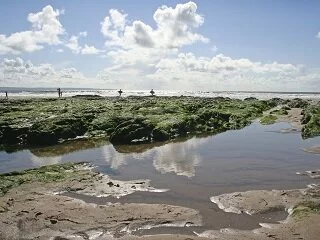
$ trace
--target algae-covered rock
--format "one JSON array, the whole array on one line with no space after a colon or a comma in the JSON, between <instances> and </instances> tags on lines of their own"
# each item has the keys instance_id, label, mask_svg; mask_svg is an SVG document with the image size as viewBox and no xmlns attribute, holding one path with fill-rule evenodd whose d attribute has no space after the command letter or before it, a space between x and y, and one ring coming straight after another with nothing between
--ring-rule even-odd
<instances>
[{"instance_id":1,"label":"algae-covered rock","mask_svg":"<svg viewBox=\"0 0 320 240\"><path fill-rule=\"evenodd\" d=\"M16 126L12 125L7 126L5 125L0 127L0 142L2 142L5 144L11 145L14 144L23 144L30 128L23 126Z\"/></svg>"},{"instance_id":2,"label":"algae-covered rock","mask_svg":"<svg viewBox=\"0 0 320 240\"><path fill-rule=\"evenodd\" d=\"M48 145L57 143L61 139L65 139L74 138L83 135L87 129L83 120L78 118L73 117L67 118L62 118L56 117L37 122L31 126L28 134L27 139L28 144L33 145Z\"/></svg>"},{"instance_id":3,"label":"algae-covered rock","mask_svg":"<svg viewBox=\"0 0 320 240\"><path fill-rule=\"evenodd\" d=\"M113 132L110 137L110 142L115 143L130 143L134 141L145 141L150 140L152 131L152 127L145 123L144 123L142 119L134 119L126 121L118 125Z\"/></svg>"},{"instance_id":4,"label":"algae-covered rock","mask_svg":"<svg viewBox=\"0 0 320 240\"><path fill-rule=\"evenodd\" d=\"M153 129L152 133L152 137L154 141L165 141L170 139L170 134L164 130L158 128L154 128L156 129Z\"/></svg>"},{"instance_id":5,"label":"algae-covered rock","mask_svg":"<svg viewBox=\"0 0 320 240\"><path fill-rule=\"evenodd\" d=\"M292 99L288 104L289 107L294 108L304 108L308 106L309 104L309 102L305 100L298 98L294 98L296 99Z\"/></svg>"},{"instance_id":6,"label":"algae-covered rock","mask_svg":"<svg viewBox=\"0 0 320 240\"><path fill-rule=\"evenodd\" d=\"M50 182L61 181L70 178L77 174L71 170L75 170L77 166L84 164L82 163L68 163L64 164L60 164L45 166L39 168L26 170L19 172L12 172L8 173L0 174L0 196L4 195L11 189L20 185L24 183L33 182Z\"/></svg>"},{"instance_id":7,"label":"algae-covered rock","mask_svg":"<svg viewBox=\"0 0 320 240\"><path fill-rule=\"evenodd\" d=\"M31 99L27 101L21 100L10 102L0 108L0 145L12 144L29 145L53 145L62 140L84 135L89 138L100 137L109 138L113 143L122 144L132 143L138 140L145 141L164 141L178 137L206 133L213 134L231 129L237 129L245 126L258 117L262 116L263 112L282 102L280 99L260 100L253 98L243 100L218 97L219 98L177 97L131 97L123 98L109 97L105 98L93 96L84 96L80 97L55 99Z\"/></svg>"},{"instance_id":8,"label":"algae-covered rock","mask_svg":"<svg viewBox=\"0 0 320 240\"><path fill-rule=\"evenodd\" d=\"M277 118L277 117L271 114L267 115L260 119L260 123L264 125L274 124L276 122Z\"/></svg>"},{"instance_id":9,"label":"algae-covered rock","mask_svg":"<svg viewBox=\"0 0 320 240\"><path fill-rule=\"evenodd\" d=\"M320 212L320 204L319 202L311 201L305 201L298 204L293 208L292 215L295 219L300 219L306 217L311 213L315 213L319 214Z\"/></svg>"},{"instance_id":10,"label":"algae-covered rock","mask_svg":"<svg viewBox=\"0 0 320 240\"><path fill-rule=\"evenodd\" d=\"M303 128L302 129L302 134L303 138L307 138L311 137L318 136L320 135L320 107L317 105L310 105L301 113L303 114L302 123L305 124Z\"/></svg>"}]
</instances>

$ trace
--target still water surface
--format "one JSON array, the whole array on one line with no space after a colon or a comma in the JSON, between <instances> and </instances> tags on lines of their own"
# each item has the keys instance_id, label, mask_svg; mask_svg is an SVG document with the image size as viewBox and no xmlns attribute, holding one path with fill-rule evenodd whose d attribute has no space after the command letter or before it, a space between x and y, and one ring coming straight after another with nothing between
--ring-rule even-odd
<instances>
[{"instance_id":1,"label":"still water surface","mask_svg":"<svg viewBox=\"0 0 320 240\"><path fill-rule=\"evenodd\" d=\"M119 200L123 202L165 203L191 207L199 210L203 217L204 223L203 229L216 229L226 227L234 227L244 229L257 227L259 222L274 221L286 217L282 214L278 214L259 216L240 215L223 212L210 202L209 198L214 195L230 192L258 189L280 189L301 188L312 182L318 183L319 180L312 180L304 176L297 176L295 172L320 168L320 155L304 152L304 148L320 145L320 137L303 140L299 132L281 133L280 131L291 127L286 123L281 123L268 126L261 126L257 121L242 130L229 131L213 136L199 137L167 143L159 143L152 145L142 145L117 147L101 141L92 143L83 141L70 143L63 145L39 149L23 150L11 153L0 152L0 173L58 163L88 161L96 165L98 170L120 180L143 179L151 179L153 187L171 189L165 193L135 193ZM112 200L103 198L82 197L87 201L102 203Z\"/></svg>"}]
</instances>

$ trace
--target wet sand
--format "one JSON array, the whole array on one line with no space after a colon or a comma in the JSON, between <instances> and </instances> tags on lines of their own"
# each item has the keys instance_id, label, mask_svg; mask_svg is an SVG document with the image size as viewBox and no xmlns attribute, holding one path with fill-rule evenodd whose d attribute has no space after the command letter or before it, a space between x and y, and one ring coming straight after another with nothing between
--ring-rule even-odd
<instances>
[{"instance_id":1,"label":"wet sand","mask_svg":"<svg viewBox=\"0 0 320 240\"><path fill-rule=\"evenodd\" d=\"M288 111L288 115L283 115L279 116L277 121L280 122L287 122L291 124L293 128L294 131L301 131L303 125L301 122L303 115L301 114L302 110L301 108L293 108L289 110Z\"/></svg>"}]
</instances>

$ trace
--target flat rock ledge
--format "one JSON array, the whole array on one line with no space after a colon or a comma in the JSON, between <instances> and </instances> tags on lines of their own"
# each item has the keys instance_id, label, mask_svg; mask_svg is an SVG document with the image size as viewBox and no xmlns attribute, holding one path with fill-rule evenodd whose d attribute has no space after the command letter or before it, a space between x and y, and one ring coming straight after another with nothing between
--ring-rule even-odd
<instances>
[{"instance_id":1,"label":"flat rock ledge","mask_svg":"<svg viewBox=\"0 0 320 240\"><path fill-rule=\"evenodd\" d=\"M161 204L149 204L137 203L131 204L109 203L105 205L100 205L89 203L76 199L67 196L63 196L57 193L69 191L85 194L92 196L113 196L117 198L138 191L161 191L149 186L149 180L122 181L114 180L105 175L94 172L86 165L78 165L70 169L63 170L68 177L60 181L28 181L11 189L0 197L0 239L71 239L112 239L117 237L125 236L138 230L166 226L184 227L201 225L201 218L198 211L184 207ZM54 172L46 172L50 175L55 174Z\"/></svg>"},{"instance_id":2,"label":"flat rock ledge","mask_svg":"<svg viewBox=\"0 0 320 240\"><path fill-rule=\"evenodd\" d=\"M219 239L226 240L233 239L237 240L252 239L309 239L307 240L319 239L320 229L320 185L314 184L309 184L306 189L282 190L255 190L243 192L238 192L220 195L211 197L210 200L214 203L221 209L226 212L231 212L239 214L250 214L248 215L268 213L282 210L288 212L288 216L286 220L274 224L260 223L261 228L249 231L243 230L230 229L212 230L196 234L200 237L205 237L213 239Z\"/></svg>"}]
</instances>

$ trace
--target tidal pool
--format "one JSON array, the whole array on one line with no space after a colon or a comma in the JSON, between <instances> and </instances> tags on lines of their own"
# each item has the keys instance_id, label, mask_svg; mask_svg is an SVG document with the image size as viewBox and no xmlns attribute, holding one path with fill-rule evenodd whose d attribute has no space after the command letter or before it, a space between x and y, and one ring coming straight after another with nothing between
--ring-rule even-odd
<instances>
[{"instance_id":1,"label":"tidal pool","mask_svg":"<svg viewBox=\"0 0 320 240\"><path fill-rule=\"evenodd\" d=\"M310 169L319 169L320 155L309 153L302 149L320 145L320 137L303 140L299 132L282 131L291 127L286 123L280 123L262 127L257 121L249 126L240 130L229 131L213 136L195 137L188 139L179 139L172 142L151 144L124 146L114 146L101 140L93 141L80 140L56 146L50 147L17 151L12 153L0 152L0 173L58 163L87 161L97 166L97 170L105 173L118 180L145 179L151 179L153 187L171 190L164 193L135 193L122 198L120 200L80 196L75 196L90 202L104 203L110 201L156 203L162 203L185 206L198 209L203 217L204 226L200 228L180 229L157 229L149 231L142 231L141 234L156 232L181 232L200 231L204 229L216 229L230 227L244 229L251 229L257 227L259 222L264 222L280 220L287 216L283 211L264 215L251 216L244 214L239 215L230 213L225 213L210 201L209 197L224 193L257 189L283 189L302 188L311 183L316 183L320 181L295 174Z\"/></svg>"}]
</instances>

